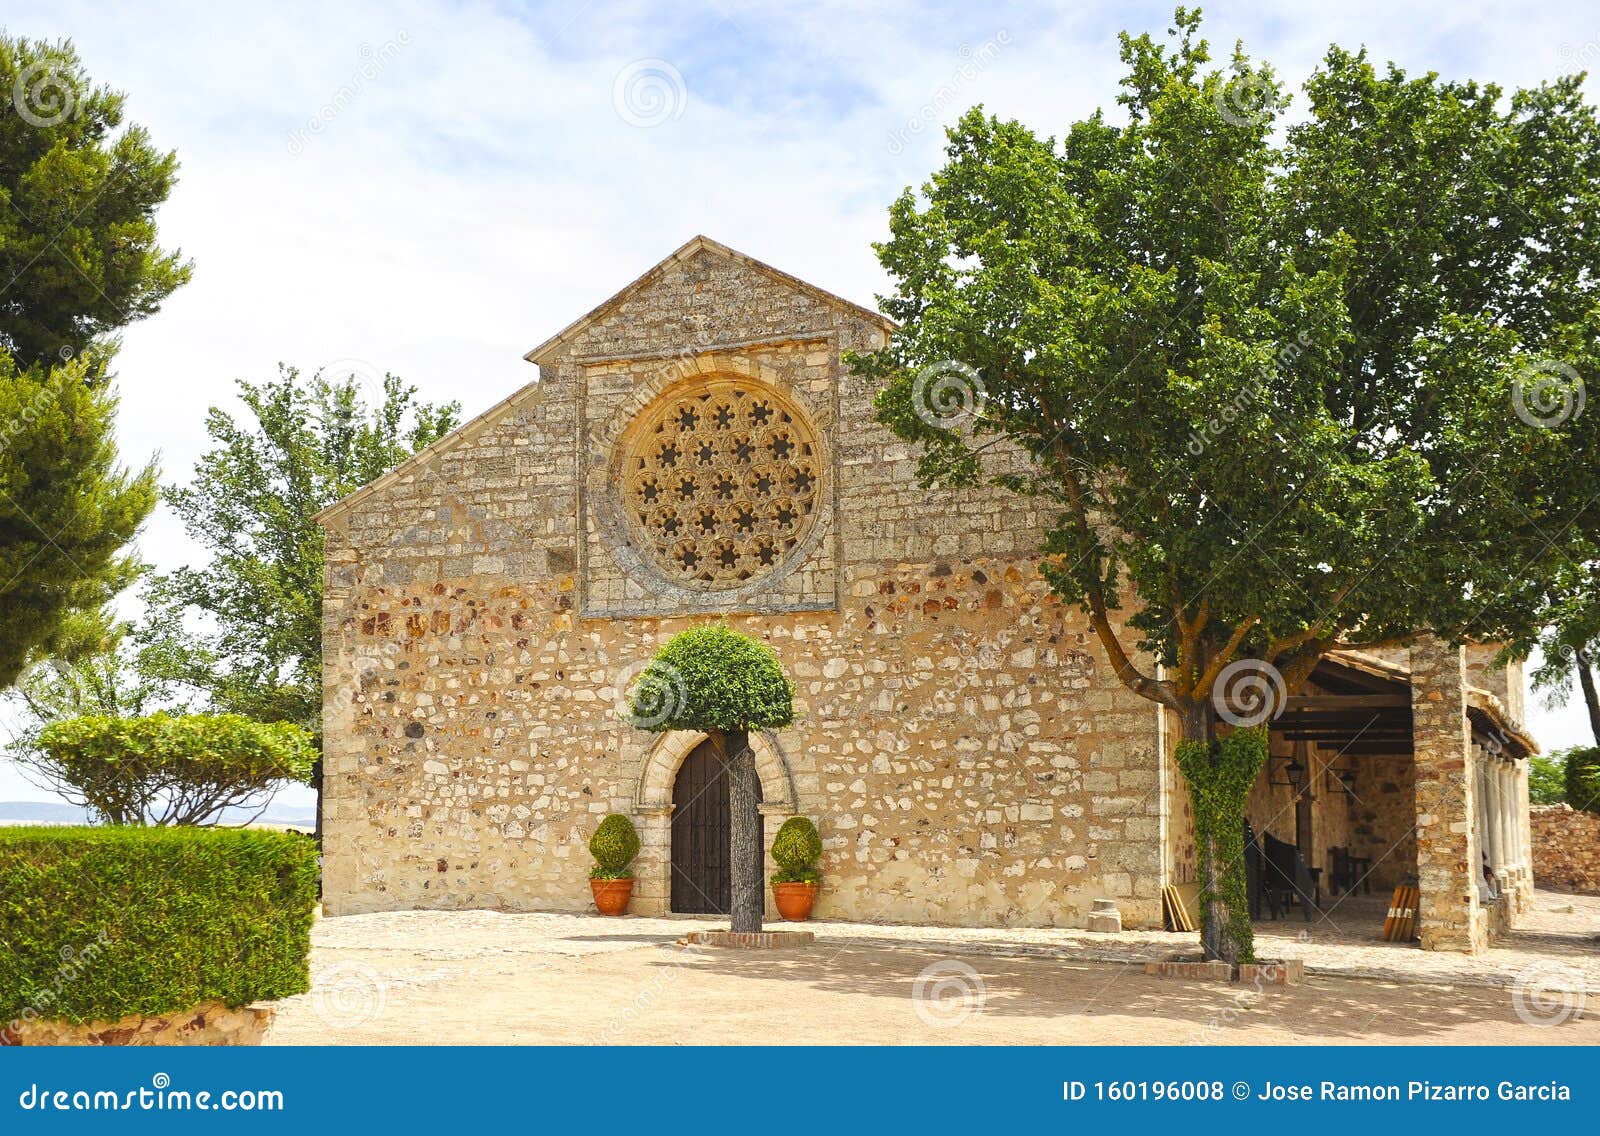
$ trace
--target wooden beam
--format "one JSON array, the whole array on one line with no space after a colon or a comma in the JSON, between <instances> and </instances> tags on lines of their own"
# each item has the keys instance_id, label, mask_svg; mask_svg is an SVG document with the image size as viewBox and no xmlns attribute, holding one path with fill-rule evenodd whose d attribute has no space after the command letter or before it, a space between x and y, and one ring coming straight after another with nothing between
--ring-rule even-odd
<instances>
[{"instance_id":1,"label":"wooden beam","mask_svg":"<svg viewBox=\"0 0 1600 1136\"><path fill-rule=\"evenodd\" d=\"M1337 695L1318 694L1314 695L1292 695L1287 698L1283 712L1290 713L1300 710L1321 710L1332 711L1382 709L1411 709L1412 703L1410 694L1363 694Z\"/></svg>"}]
</instances>

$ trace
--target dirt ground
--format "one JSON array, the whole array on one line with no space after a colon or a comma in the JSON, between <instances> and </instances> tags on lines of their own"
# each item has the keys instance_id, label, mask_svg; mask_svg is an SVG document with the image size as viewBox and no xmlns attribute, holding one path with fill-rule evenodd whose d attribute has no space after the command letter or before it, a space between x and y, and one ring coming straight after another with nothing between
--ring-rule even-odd
<instances>
[{"instance_id":1,"label":"dirt ground","mask_svg":"<svg viewBox=\"0 0 1600 1136\"><path fill-rule=\"evenodd\" d=\"M1363 949L1269 930L1261 942L1305 959L1314 972L1296 989L1211 986L1147 977L1141 962L1184 946L1172 936L1143 932L1094 939L1069 931L984 931L815 923L816 945L777 952L679 947L674 940L689 928L716 926L715 921L482 912L404 912L321 920L314 933L313 992L284 1002L267 1041L277 1044L1600 1044L1600 988L1585 976L1594 966L1597 901L1545 896L1549 928L1486 961L1425 954L1412 948L1384 948L1374 969Z\"/></svg>"}]
</instances>

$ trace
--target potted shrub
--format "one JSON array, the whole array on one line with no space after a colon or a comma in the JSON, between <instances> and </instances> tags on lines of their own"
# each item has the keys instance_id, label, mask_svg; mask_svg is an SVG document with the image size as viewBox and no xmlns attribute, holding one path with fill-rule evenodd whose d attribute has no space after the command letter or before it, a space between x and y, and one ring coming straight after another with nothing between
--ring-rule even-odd
<instances>
[{"instance_id":1,"label":"potted shrub","mask_svg":"<svg viewBox=\"0 0 1600 1136\"><path fill-rule=\"evenodd\" d=\"M640 849L640 841L633 823L623 814L609 814L602 821L591 838L589 848L597 863L590 873L592 895L599 913L603 915L620 915L625 912L630 899L634 881L630 866Z\"/></svg>"},{"instance_id":2,"label":"potted shrub","mask_svg":"<svg viewBox=\"0 0 1600 1136\"><path fill-rule=\"evenodd\" d=\"M823 849L817 828L808 818L797 816L784 821L773 841L772 856L779 869L771 879L776 904L781 917L788 921L805 921L810 915L821 878L817 866Z\"/></svg>"}]
</instances>

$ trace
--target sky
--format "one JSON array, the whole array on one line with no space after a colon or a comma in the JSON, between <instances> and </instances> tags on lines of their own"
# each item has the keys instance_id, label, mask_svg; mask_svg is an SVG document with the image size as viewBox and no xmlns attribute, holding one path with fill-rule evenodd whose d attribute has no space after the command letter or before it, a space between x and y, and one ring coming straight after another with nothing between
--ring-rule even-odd
<instances>
[{"instance_id":1,"label":"sky","mask_svg":"<svg viewBox=\"0 0 1600 1136\"><path fill-rule=\"evenodd\" d=\"M128 93L128 115L181 160L180 183L158 216L164 244L194 259L194 278L153 317L127 329L119 362L121 451L130 465L157 454L167 482L185 482L208 442L202 425L208 406L235 407L234 380L270 378L278 364L404 377L429 401L458 400L469 418L537 376L522 354L592 308L698 232L868 306L888 285L870 246L887 235L887 205L939 166L944 128L974 103L1053 135L1100 107L1115 107L1118 30L1162 32L1170 22L1170 4L790 3L340 3L253 5L7 0L0 20L8 34L74 41L93 78ZM1206 3L1205 34L1220 56L1238 39L1297 87L1330 43L1361 45L1407 70L1521 86L1600 61L1600 7L1582 4L1346 3ZM203 560L165 506L140 535L140 552L160 569ZM1576 705L1550 712L1533 701L1529 721L1545 748L1591 741ZM1 761L0 799L49 799Z\"/></svg>"}]
</instances>

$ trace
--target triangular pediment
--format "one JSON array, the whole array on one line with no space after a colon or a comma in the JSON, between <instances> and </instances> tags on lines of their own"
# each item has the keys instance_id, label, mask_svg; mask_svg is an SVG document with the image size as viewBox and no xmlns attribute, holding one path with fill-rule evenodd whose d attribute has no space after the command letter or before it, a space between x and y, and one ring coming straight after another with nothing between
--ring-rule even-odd
<instances>
[{"instance_id":1,"label":"triangular pediment","mask_svg":"<svg viewBox=\"0 0 1600 1136\"><path fill-rule=\"evenodd\" d=\"M608 324L626 318L629 309L647 303L653 293L671 288L674 277L690 269L700 258L711 258L736 268L733 287L740 274L810 299L824 307L846 313L853 318L872 322L888 330L895 325L878 312L854 303L702 235L698 235L601 304L526 354L524 358L535 363L542 362L563 350L579 347ZM686 318L695 313L685 312Z\"/></svg>"}]
</instances>

